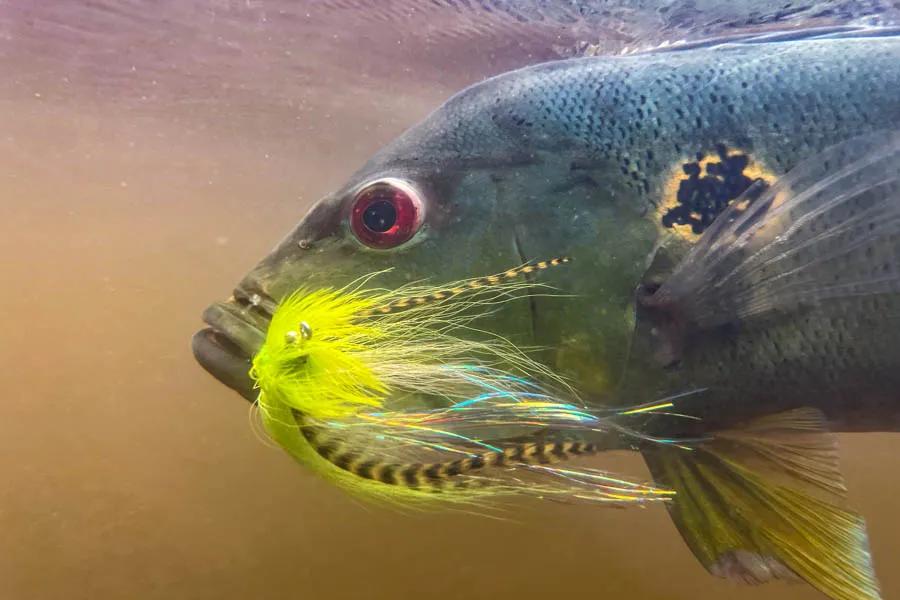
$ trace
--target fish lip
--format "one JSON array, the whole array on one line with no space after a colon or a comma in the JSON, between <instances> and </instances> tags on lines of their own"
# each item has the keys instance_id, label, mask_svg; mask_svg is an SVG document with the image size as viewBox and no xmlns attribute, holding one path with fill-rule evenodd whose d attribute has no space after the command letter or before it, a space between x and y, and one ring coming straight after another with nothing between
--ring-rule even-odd
<instances>
[{"instance_id":1,"label":"fish lip","mask_svg":"<svg viewBox=\"0 0 900 600\"><path fill-rule=\"evenodd\" d=\"M252 358L262 346L275 304L269 297L256 292L236 289L233 297L226 301L213 303L204 312L202 318L209 327L200 330L192 337L192 351L199 364L218 380L250 401L255 401L258 392L249 374Z\"/></svg>"},{"instance_id":2,"label":"fish lip","mask_svg":"<svg viewBox=\"0 0 900 600\"><path fill-rule=\"evenodd\" d=\"M236 299L231 299L224 302L217 302L207 307L202 316L202 320L208 325L223 335L247 358L254 356L260 350L265 338L265 332L271 319L268 315L257 311L252 307L244 304Z\"/></svg>"},{"instance_id":3,"label":"fish lip","mask_svg":"<svg viewBox=\"0 0 900 600\"><path fill-rule=\"evenodd\" d=\"M213 328L205 328L196 332L192 338L192 350L195 358L202 367L219 381L236 392L249 401L254 402L257 395L254 384L249 375L251 362L228 338Z\"/></svg>"}]
</instances>

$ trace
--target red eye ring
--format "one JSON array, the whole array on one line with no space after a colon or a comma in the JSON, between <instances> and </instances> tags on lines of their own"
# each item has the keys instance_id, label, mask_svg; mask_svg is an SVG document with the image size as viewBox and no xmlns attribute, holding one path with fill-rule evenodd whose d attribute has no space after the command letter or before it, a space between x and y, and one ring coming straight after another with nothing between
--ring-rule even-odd
<instances>
[{"instance_id":1,"label":"red eye ring","mask_svg":"<svg viewBox=\"0 0 900 600\"><path fill-rule=\"evenodd\" d=\"M421 226L423 219L423 204L418 191L405 181L393 178L386 178L366 185L354 197L350 215L350 225L355 236L364 244L372 248L385 249L396 247L412 238Z\"/></svg>"}]
</instances>

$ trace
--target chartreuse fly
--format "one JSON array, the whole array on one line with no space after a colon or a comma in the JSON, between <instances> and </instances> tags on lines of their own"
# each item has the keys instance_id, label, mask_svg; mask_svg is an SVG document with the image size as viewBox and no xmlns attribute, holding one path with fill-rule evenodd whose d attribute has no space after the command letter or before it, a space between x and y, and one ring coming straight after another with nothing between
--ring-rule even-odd
<instances>
[{"instance_id":1,"label":"chartreuse fly","mask_svg":"<svg viewBox=\"0 0 900 600\"><path fill-rule=\"evenodd\" d=\"M253 360L251 375L259 388L258 406L266 431L298 460L339 485L365 495L406 504L437 501L466 502L492 497L520 495L625 504L664 500L672 495L667 490L617 479L591 468L560 468L556 463L600 450L597 440L614 429L618 435L631 433L612 419L560 398L576 396L564 380L530 357L529 352L504 338L477 330L475 320L531 291L550 289L520 276L569 262L566 257L525 265L497 274L439 286L413 285L390 291L363 289L371 277L342 289L298 290L283 301L274 313L264 344ZM615 414L624 415L661 410L672 405L667 401Z\"/></svg>"}]
</instances>

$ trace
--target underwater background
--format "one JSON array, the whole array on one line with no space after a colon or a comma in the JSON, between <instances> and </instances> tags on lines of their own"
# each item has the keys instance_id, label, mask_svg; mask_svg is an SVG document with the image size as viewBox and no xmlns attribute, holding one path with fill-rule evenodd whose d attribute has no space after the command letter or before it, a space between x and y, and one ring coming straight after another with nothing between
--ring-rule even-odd
<instances>
[{"instance_id":1,"label":"underwater background","mask_svg":"<svg viewBox=\"0 0 900 600\"><path fill-rule=\"evenodd\" d=\"M798 599L822 597L804 585L773 584L749 589L709 576L686 548L662 506L613 511L548 503L488 517L457 513L418 514L365 505L297 466L251 427L249 405L206 374L191 357L189 340L209 299L221 296L324 194L336 188L371 154L461 88L490 75L537 62L590 53L602 54L713 35L838 23L896 24L900 7L893 2L568 2L196 0L0 1L0 381L0 532L0 599L101 598L544 598L548 597ZM900 519L897 515L897 435L841 434L842 462L853 506L866 517L884 597L900 597ZM622 452L597 459L606 470L647 478L641 457Z\"/></svg>"}]
</instances>

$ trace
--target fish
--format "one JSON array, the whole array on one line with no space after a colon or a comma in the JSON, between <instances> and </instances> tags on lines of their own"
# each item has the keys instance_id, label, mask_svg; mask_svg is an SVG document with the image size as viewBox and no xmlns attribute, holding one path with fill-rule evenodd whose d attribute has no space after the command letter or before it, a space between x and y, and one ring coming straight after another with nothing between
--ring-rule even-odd
<instances>
[{"instance_id":1,"label":"fish","mask_svg":"<svg viewBox=\"0 0 900 600\"><path fill-rule=\"evenodd\" d=\"M847 506L833 432L897 430L897 290L897 125L900 119L900 30L842 27L724 38L612 57L596 56L544 63L496 76L463 90L374 155L339 189L320 200L278 246L240 281L229 300L212 304L202 317L209 326L193 336L194 356L213 376L252 401L258 393L248 372L280 303L300 289L335 288L379 272L378 286L394 290L421 280L455 281L564 253L572 262L540 276L563 295L531 294L494 312L482 327L516 345L536 347L535 357L594 406L619 406L694 390L674 406L682 416L648 412L637 429L651 436L685 440L684 444L660 444L635 437L611 438L608 448L641 451L656 482L676 492L668 510L691 551L712 574L747 583L800 578L835 599L880 598L863 519Z\"/></svg>"}]
</instances>

